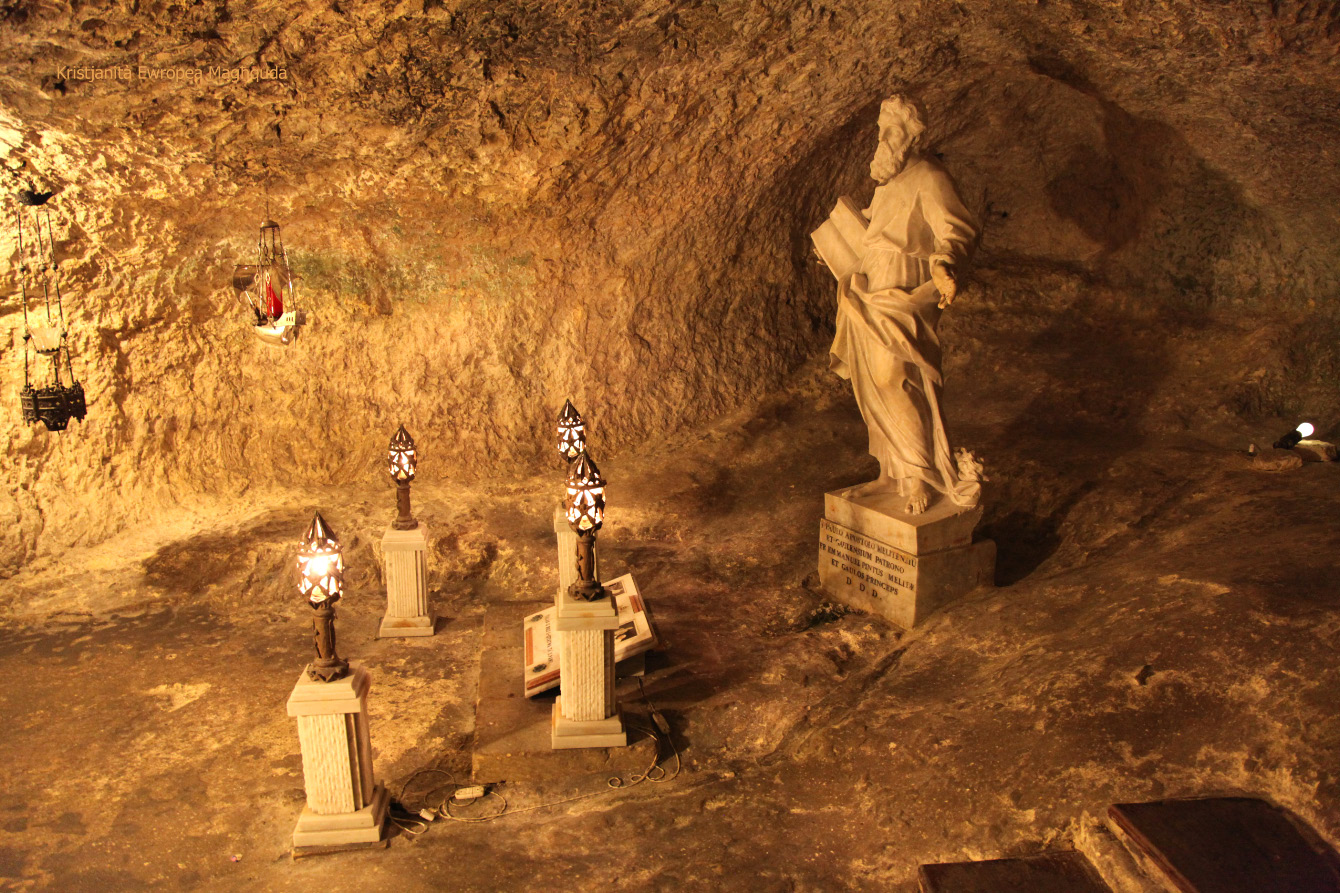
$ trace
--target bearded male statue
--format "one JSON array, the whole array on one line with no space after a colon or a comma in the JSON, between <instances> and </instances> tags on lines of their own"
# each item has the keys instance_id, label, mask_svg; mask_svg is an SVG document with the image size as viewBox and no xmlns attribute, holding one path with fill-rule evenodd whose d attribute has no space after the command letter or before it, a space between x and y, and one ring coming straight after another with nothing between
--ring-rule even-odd
<instances>
[{"instance_id":1,"label":"bearded male statue","mask_svg":"<svg viewBox=\"0 0 1340 893\"><path fill-rule=\"evenodd\" d=\"M836 335L830 350L830 365L839 376L850 379L860 412L869 430L869 452L880 462L879 478L846 491L847 498L887 496L906 499L899 506L908 514L920 514L940 497L966 509L976 505L980 497L980 465L966 450L952 457L941 412L941 349L936 329L941 313L955 300L966 264L975 248L980 228L958 194L954 181L937 160L920 153L926 125L924 112L917 101L895 95L882 103L878 120L878 142L869 172L878 184L869 207L859 211L849 198L841 199L830 220L812 234L819 255L838 279Z\"/></svg>"}]
</instances>

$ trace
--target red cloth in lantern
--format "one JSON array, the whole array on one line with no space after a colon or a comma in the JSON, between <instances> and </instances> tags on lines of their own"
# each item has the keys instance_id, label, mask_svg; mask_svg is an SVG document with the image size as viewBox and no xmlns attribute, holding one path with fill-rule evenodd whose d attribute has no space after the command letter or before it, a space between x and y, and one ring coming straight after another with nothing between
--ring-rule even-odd
<instances>
[{"instance_id":1,"label":"red cloth in lantern","mask_svg":"<svg viewBox=\"0 0 1340 893\"><path fill-rule=\"evenodd\" d=\"M274 289L268 277L266 281L265 313L273 320L278 318L283 315L283 302L279 295Z\"/></svg>"}]
</instances>

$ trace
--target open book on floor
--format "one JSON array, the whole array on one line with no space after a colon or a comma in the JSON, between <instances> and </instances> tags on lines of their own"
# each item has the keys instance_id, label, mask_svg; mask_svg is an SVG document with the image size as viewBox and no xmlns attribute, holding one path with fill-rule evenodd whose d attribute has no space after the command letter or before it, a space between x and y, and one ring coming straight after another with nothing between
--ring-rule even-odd
<instances>
[{"instance_id":1,"label":"open book on floor","mask_svg":"<svg viewBox=\"0 0 1340 893\"><path fill-rule=\"evenodd\" d=\"M525 695L529 698L558 687L560 672L558 641L554 628L555 608L551 607L527 616L524 621L524 662ZM631 574L627 574L603 585L614 597L621 625L614 631L614 654L616 663L644 653L656 647L658 641L649 613Z\"/></svg>"}]
</instances>

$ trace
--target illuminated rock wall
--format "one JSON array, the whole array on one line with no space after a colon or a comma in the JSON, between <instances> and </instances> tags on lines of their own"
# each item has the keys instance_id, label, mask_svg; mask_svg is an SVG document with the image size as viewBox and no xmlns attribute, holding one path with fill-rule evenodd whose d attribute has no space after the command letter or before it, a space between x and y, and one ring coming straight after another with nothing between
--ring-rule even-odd
<instances>
[{"instance_id":1,"label":"illuminated rock wall","mask_svg":"<svg viewBox=\"0 0 1340 893\"><path fill-rule=\"evenodd\" d=\"M876 106L891 88L910 87L928 102L937 149L986 223L981 269L1040 338L1055 315L1085 311L1039 284L1060 275L1124 290L1135 312L1275 318L1258 355L1226 358L1216 380L1234 409L1256 414L1336 407L1334 387L1309 384L1340 368L1334 347L1337 102L1339 23L1334 5L1300 2L1245 6L1188 2L884 2L687 4L374 2L229 4L81 3L75 13L21 0L0 7L0 147L8 188L54 188L76 366L90 396L89 419L58 436L20 424L18 341L0 341L4 461L0 491L0 575L43 552L102 539L132 523L277 487L336 484L378 476L388 436L404 421L422 447L421 474L442 478L527 472L550 459L553 416L569 395L590 420L596 454L667 448L675 432L763 395L827 343L833 299L828 275L810 260L807 236L840 193L864 191ZM268 204L293 255L311 325L288 350L258 344L227 285L233 264L247 259ZM14 332L22 319L12 276L0 296L0 328ZM12 235L2 233L0 255L14 256Z\"/></svg>"}]
</instances>

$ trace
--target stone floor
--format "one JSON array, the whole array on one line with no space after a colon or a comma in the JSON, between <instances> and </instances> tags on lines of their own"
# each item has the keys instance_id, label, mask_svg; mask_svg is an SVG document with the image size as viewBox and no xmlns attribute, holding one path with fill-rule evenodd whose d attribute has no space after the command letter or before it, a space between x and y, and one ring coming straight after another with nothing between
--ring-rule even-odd
<instances>
[{"instance_id":1,"label":"stone floor","mask_svg":"<svg viewBox=\"0 0 1340 893\"><path fill-rule=\"evenodd\" d=\"M463 782L469 774L482 620L487 608L542 599L554 583L551 513L560 470L522 481L415 485L416 511L432 529L431 586L440 629L432 639L375 640L384 601L374 548L395 507L392 487L269 495L208 516L183 506L182 521L41 561L0 585L0 712L7 720L0 742L0 890L210 889L219 891L609 889L914 891L918 865L1080 847L1115 887L1136 890L1102 820L1109 803L1208 793L1256 794L1291 808L1333 845L1340 841L1339 613L1333 558L1339 544L1340 465L1319 463L1278 475L1251 470L1240 448L1279 432L1238 428L1150 432L1126 418L1061 425L1019 422L1028 407L1048 409L1044 394L1022 391L993 402L994 415L958 415L954 436L988 456L987 531L999 543L998 589L977 592L905 634L875 618L834 608L815 587L817 528L824 490L859 481L873 470L851 398L814 366L778 398L638 457L602 462L612 486L601 560L608 575L631 569L656 615L665 650L650 663L644 689L669 720L683 767L675 778L612 789L600 772L502 786L512 812L488 824L437 823L420 837L395 836L387 849L292 861L287 842L304 798L296 732L283 704L311 649L307 614L292 584L292 550L317 506L345 541L350 585L339 610L340 651L374 671L370 710L377 773L396 796L418 768L442 767ZM992 397L987 383L967 387L955 405ZM403 798L417 809L423 792L417 784Z\"/></svg>"}]
</instances>

